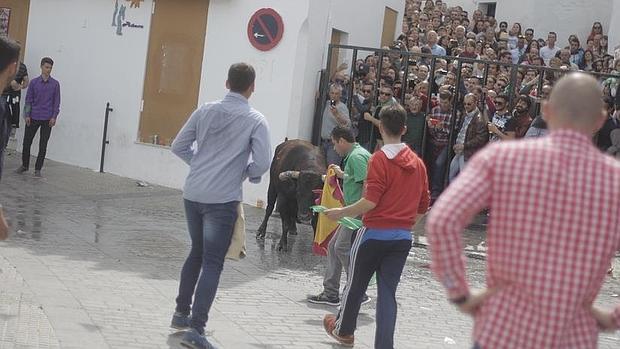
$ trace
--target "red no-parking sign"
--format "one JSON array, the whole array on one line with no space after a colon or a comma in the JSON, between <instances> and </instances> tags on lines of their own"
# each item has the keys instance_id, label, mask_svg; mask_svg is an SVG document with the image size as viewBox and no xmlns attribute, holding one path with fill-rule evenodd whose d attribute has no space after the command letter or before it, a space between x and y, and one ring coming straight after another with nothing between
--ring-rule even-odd
<instances>
[{"instance_id":1,"label":"red no-parking sign","mask_svg":"<svg viewBox=\"0 0 620 349\"><path fill-rule=\"evenodd\" d=\"M274 10L270 8L264 8L257 11L250 19L247 31L249 40L252 45L259 50L264 51L268 51L274 48L281 41L284 30L284 25L281 16Z\"/></svg>"}]
</instances>

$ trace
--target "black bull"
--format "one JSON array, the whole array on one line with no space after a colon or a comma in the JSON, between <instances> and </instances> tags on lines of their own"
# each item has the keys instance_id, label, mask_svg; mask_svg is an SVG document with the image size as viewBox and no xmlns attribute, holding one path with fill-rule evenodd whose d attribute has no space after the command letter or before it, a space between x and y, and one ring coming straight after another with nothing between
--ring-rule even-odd
<instances>
[{"instance_id":1,"label":"black bull","mask_svg":"<svg viewBox=\"0 0 620 349\"><path fill-rule=\"evenodd\" d=\"M287 249L287 238L289 234L296 235L296 223L312 223L315 228L315 222L310 208L314 203L314 195L313 190L321 189L323 185L322 176L326 170L326 163L325 158L319 148L306 141L300 140L288 140L277 146L270 169L270 180L268 190L268 201L265 216L257 232L257 239L264 239L269 218L273 211L277 198L278 208L282 223L282 235L277 247L278 250Z\"/></svg>"}]
</instances>

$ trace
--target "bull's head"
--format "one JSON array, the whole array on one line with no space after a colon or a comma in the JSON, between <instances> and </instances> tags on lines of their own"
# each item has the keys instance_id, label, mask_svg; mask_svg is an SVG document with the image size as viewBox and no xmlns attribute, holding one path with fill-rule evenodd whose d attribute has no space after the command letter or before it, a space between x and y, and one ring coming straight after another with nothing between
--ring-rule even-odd
<instances>
[{"instance_id":1,"label":"bull's head","mask_svg":"<svg viewBox=\"0 0 620 349\"><path fill-rule=\"evenodd\" d=\"M298 211L297 214L297 219L303 223L309 223L312 218L312 213L310 207L314 205L314 195L313 190L323 188L323 181L322 174L310 171L286 171L279 174L279 179L284 182L289 181L295 181L296 198Z\"/></svg>"}]
</instances>

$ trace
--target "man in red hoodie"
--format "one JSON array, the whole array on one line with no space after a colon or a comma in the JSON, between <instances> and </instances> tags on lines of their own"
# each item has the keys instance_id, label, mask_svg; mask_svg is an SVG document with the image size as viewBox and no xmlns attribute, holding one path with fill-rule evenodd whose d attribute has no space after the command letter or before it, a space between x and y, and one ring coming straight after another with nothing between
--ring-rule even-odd
<instances>
[{"instance_id":1,"label":"man in red hoodie","mask_svg":"<svg viewBox=\"0 0 620 349\"><path fill-rule=\"evenodd\" d=\"M360 230L351 249L349 275L338 315L329 314L324 317L324 327L328 334L343 345L352 346L354 342L354 332L361 303L372 275L376 272L378 292L376 315L377 321L375 339L375 348L393 348L393 340L397 311L395 294L411 245L411 228L420 214L426 213L430 198L426 168L423 162L406 144L401 142L401 137L406 131L406 111L398 104L383 108L380 114L380 131L385 145L370 158L367 178L362 199L351 205L341 208L327 210L325 213L330 219L337 220L343 217L355 217L363 214L363 226Z\"/></svg>"}]
</instances>

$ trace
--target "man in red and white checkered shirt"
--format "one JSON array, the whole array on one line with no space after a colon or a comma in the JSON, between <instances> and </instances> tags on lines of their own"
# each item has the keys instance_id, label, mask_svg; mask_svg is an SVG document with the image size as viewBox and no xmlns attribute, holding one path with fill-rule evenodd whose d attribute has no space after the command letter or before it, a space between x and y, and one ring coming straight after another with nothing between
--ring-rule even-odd
<instances>
[{"instance_id":1,"label":"man in red and white checkered shirt","mask_svg":"<svg viewBox=\"0 0 620 349\"><path fill-rule=\"evenodd\" d=\"M601 91L595 79L579 72L565 77L558 82L544 108L544 115L551 131L549 136L532 140L503 142L491 145L474 156L458 179L450 185L431 210L427 226L432 257L433 272L446 289L450 300L475 319L473 338L476 348L494 349L597 348L598 331L620 329L620 305L612 312L600 310L592 305L600 289L615 253L620 247L620 163L598 151L592 143L592 136L603 124L606 118L601 97ZM461 232L475 214L487 207L491 209L487 237L487 290L478 293L470 292L466 278Z\"/></svg>"}]
</instances>

